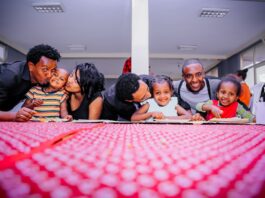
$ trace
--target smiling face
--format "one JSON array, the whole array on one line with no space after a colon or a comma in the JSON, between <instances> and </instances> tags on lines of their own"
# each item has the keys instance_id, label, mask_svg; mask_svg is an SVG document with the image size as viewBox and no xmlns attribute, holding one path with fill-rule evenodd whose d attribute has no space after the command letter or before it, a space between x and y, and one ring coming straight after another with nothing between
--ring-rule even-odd
<instances>
[{"instance_id":1,"label":"smiling face","mask_svg":"<svg viewBox=\"0 0 265 198\"><path fill-rule=\"evenodd\" d=\"M67 81L69 74L65 69L59 68L53 73L53 74L50 80L50 87L51 87L58 90L62 88L63 88Z\"/></svg>"},{"instance_id":2,"label":"smiling face","mask_svg":"<svg viewBox=\"0 0 265 198\"><path fill-rule=\"evenodd\" d=\"M70 92L71 93L77 93L81 92L81 90L80 86L78 82L80 81L80 71L75 69L69 76L65 87L66 91Z\"/></svg>"},{"instance_id":3,"label":"smiling face","mask_svg":"<svg viewBox=\"0 0 265 198\"><path fill-rule=\"evenodd\" d=\"M201 64L195 63L196 64L192 64L185 66L185 68L183 70L183 77L186 83L188 89L193 92L197 92L201 90L205 86L204 79L205 75L204 74L204 70Z\"/></svg>"},{"instance_id":4,"label":"smiling face","mask_svg":"<svg viewBox=\"0 0 265 198\"><path fill-rule=\"evenodd\" d=\"M217 93L217 96L221 105L226 106L228 106L234 102L237 101L238 98L237 93L237 88L235 84L231 82L223 82L220 87L220 88Z\"/></svg>"},{"instance_id":5,"label":"smiling face","mask_svg":"<svg viewBox=\"0 0 265 198\"><path fill-rule=\"evenodd\" d=\"M48 84L50 79L55 71L56 70L57 62L56 60L50 59L44 56L42 56L39 61L35 65L31 62L28 62L29 69L30 73L31 81L33 83L38 83L41 85L46 85Z\"/></svg>"},{"instance_id":6,"label":"smiling face","mask_svg":"<svg viewBox=\"0 0 265 198\"><path fill-rule=\"evenodd\" d=\"M164 81L159 83L154 83L153 86L153 96L158 105L163 106L167 105L170 101L172 94L173 94L168 83L169 82Z\"/></svg>"}]
</instances>

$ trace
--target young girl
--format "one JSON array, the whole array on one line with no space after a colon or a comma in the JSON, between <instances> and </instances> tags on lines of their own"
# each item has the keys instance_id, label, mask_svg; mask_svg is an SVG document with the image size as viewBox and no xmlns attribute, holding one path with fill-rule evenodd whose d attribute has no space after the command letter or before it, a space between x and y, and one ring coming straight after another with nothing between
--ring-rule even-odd
<instances>
[{"instance_id":1,"label":"young girl","mask_svg":"<svg viewBox=\"0 0 265 198\"><path fill-rule=\"evenodd\" d=\"M173 93L173 86L172 81L169 77L162 75L158 76L157 75L152 83L152 92L153 98L147 100L143 102L141 107L134 113L131 119L133 121L137 121L146 120L171 118L172 119L190 119L191 117L191 112L186 111L186 110L179 105L178 106L178 101L177 97L172 97Z\"/></svg>"},{"instance_id":2,"label":"young girl","mask_svg":"<svg viewBox=\"0 0 265 198\"><path fill-rule=\"evenodd\" d=\"M236 117L245 118L249 119L250 122L255 122L255 119L251 112L246 109L239 102L238 104L238 99L240 95L241 91L241 86L239 81L235 78L231 76L227 77L224 77L219 84L217 88L217 96L218 100L210 100L204 103L198 103L195 108L199 111L203 112L207 112L206 120L209 120L215 117L218 118L229 118Z\"/></svg>"},{"instance_id":3,"label":"young girl","mask_svg":"<svg viewBox=\"0 0 265 198\"><path fill-rule=\"evenodd\" d=\"M61 68L57 68L57 69L53 74L49 82L49 86L48 87L44 87L36 86L32 88L27 92L26 96L27 98L23 105L24 106L33 109L38 113L34 114L33 118L38 119L49 118L47 119L59 118L63 118L68 120L72 120L72 116L68 115L66 99L67 99L67 95L64 89L63 89L65 84L66 84L69 74L66 70Z\"/></svg>"}]
</instances>

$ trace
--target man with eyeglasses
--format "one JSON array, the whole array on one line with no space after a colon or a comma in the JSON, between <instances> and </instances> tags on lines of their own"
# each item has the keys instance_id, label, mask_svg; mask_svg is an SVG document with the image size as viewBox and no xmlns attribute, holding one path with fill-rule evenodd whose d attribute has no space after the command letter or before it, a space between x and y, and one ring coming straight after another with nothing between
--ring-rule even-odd
<instances>
[{"instance_id":1,"label":"man with eyeglasses","mask_svg":"<svg viewBox=\"0 0 265 198\"><path fill-rule=\"evenodd\" d=\"M220 80L218 79L211 79L205 78L205 73L203 65L201 64L199 60L195 59L191 59L184 61L184 63L182 69L182 74L183 80L178 81L174 82L174 86L175 92L180 102L180 105L187 109L187 110L191 108L192 114L196 114L196 104L202 102L209 101L207 100L216 98L216 89Z\"/></svg>"},{"instance_id":2,"label":"man with eyeglasses","mask_svg":"<svg viewBox=\"0 0 265 198\"><path fill-rule=\"evenodd\" d=\"M151 93L150 93L148 85L137 75L133 73L128 73L120 76L116 84L113 85L104 92L103 109L101 115L101 119L110 120L125 120L130 121L132 115L136 110L138 105L143 101L151 97Z\"/></svg>"}]
</instances>

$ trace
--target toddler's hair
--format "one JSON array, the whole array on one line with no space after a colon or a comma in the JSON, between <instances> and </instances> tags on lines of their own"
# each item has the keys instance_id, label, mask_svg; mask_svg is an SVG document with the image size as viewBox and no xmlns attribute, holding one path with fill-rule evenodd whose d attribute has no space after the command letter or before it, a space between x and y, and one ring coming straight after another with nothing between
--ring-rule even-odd
<instances>
[{"instance_id":1,"label":"toddler's hair","mask_svg":"<svg viewBox=\"0 0 265 198\"><path fill-rule=\"evenodd\" d=\"M239 81L236 77L232 75L228 75L228 76L223 77L219 83L217 87L217 92L219 92L221 85L226 82L230 82L234 84L237 90L236 95L239 96L240 96L241 90L241 85Z\"/></svg>"},{"instance_id":2,"label":"toddler's hair","mask_svg":"<svg viewBox=\"0 0 265 198\"><path fill-rule=\"evenodd\" d=\"M173 81L169 76L163 75L156 75L154 79L152 80L152 84L153 86L155 82L156 83L160 84L166 82L167 82L168 85L171 91L175 90L174 89L173 85ZM152 94L153 96L153 93Z\"/></svg>"}]
</instances>

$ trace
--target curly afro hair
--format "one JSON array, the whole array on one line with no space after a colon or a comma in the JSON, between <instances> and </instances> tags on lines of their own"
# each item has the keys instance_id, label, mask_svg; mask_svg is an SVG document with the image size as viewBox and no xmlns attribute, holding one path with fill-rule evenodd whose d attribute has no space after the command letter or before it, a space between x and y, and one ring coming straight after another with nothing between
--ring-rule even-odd
<instances>
[{"instance_id":1,"label":"curly afro hair","mask_svg":"<svg viewBox=\"0 0 265 198\"><path fill-rule=\"evenodd\" d=\"M44 56L50 59L54 60L59 61L61 57L59 52L54 48L48 45L42 44L35 46L29 50L28 54L27 55L27 63L30 62L32 62L34 65L39 62L40 58L43 56Z\"/></svg>"}]
</instances>

